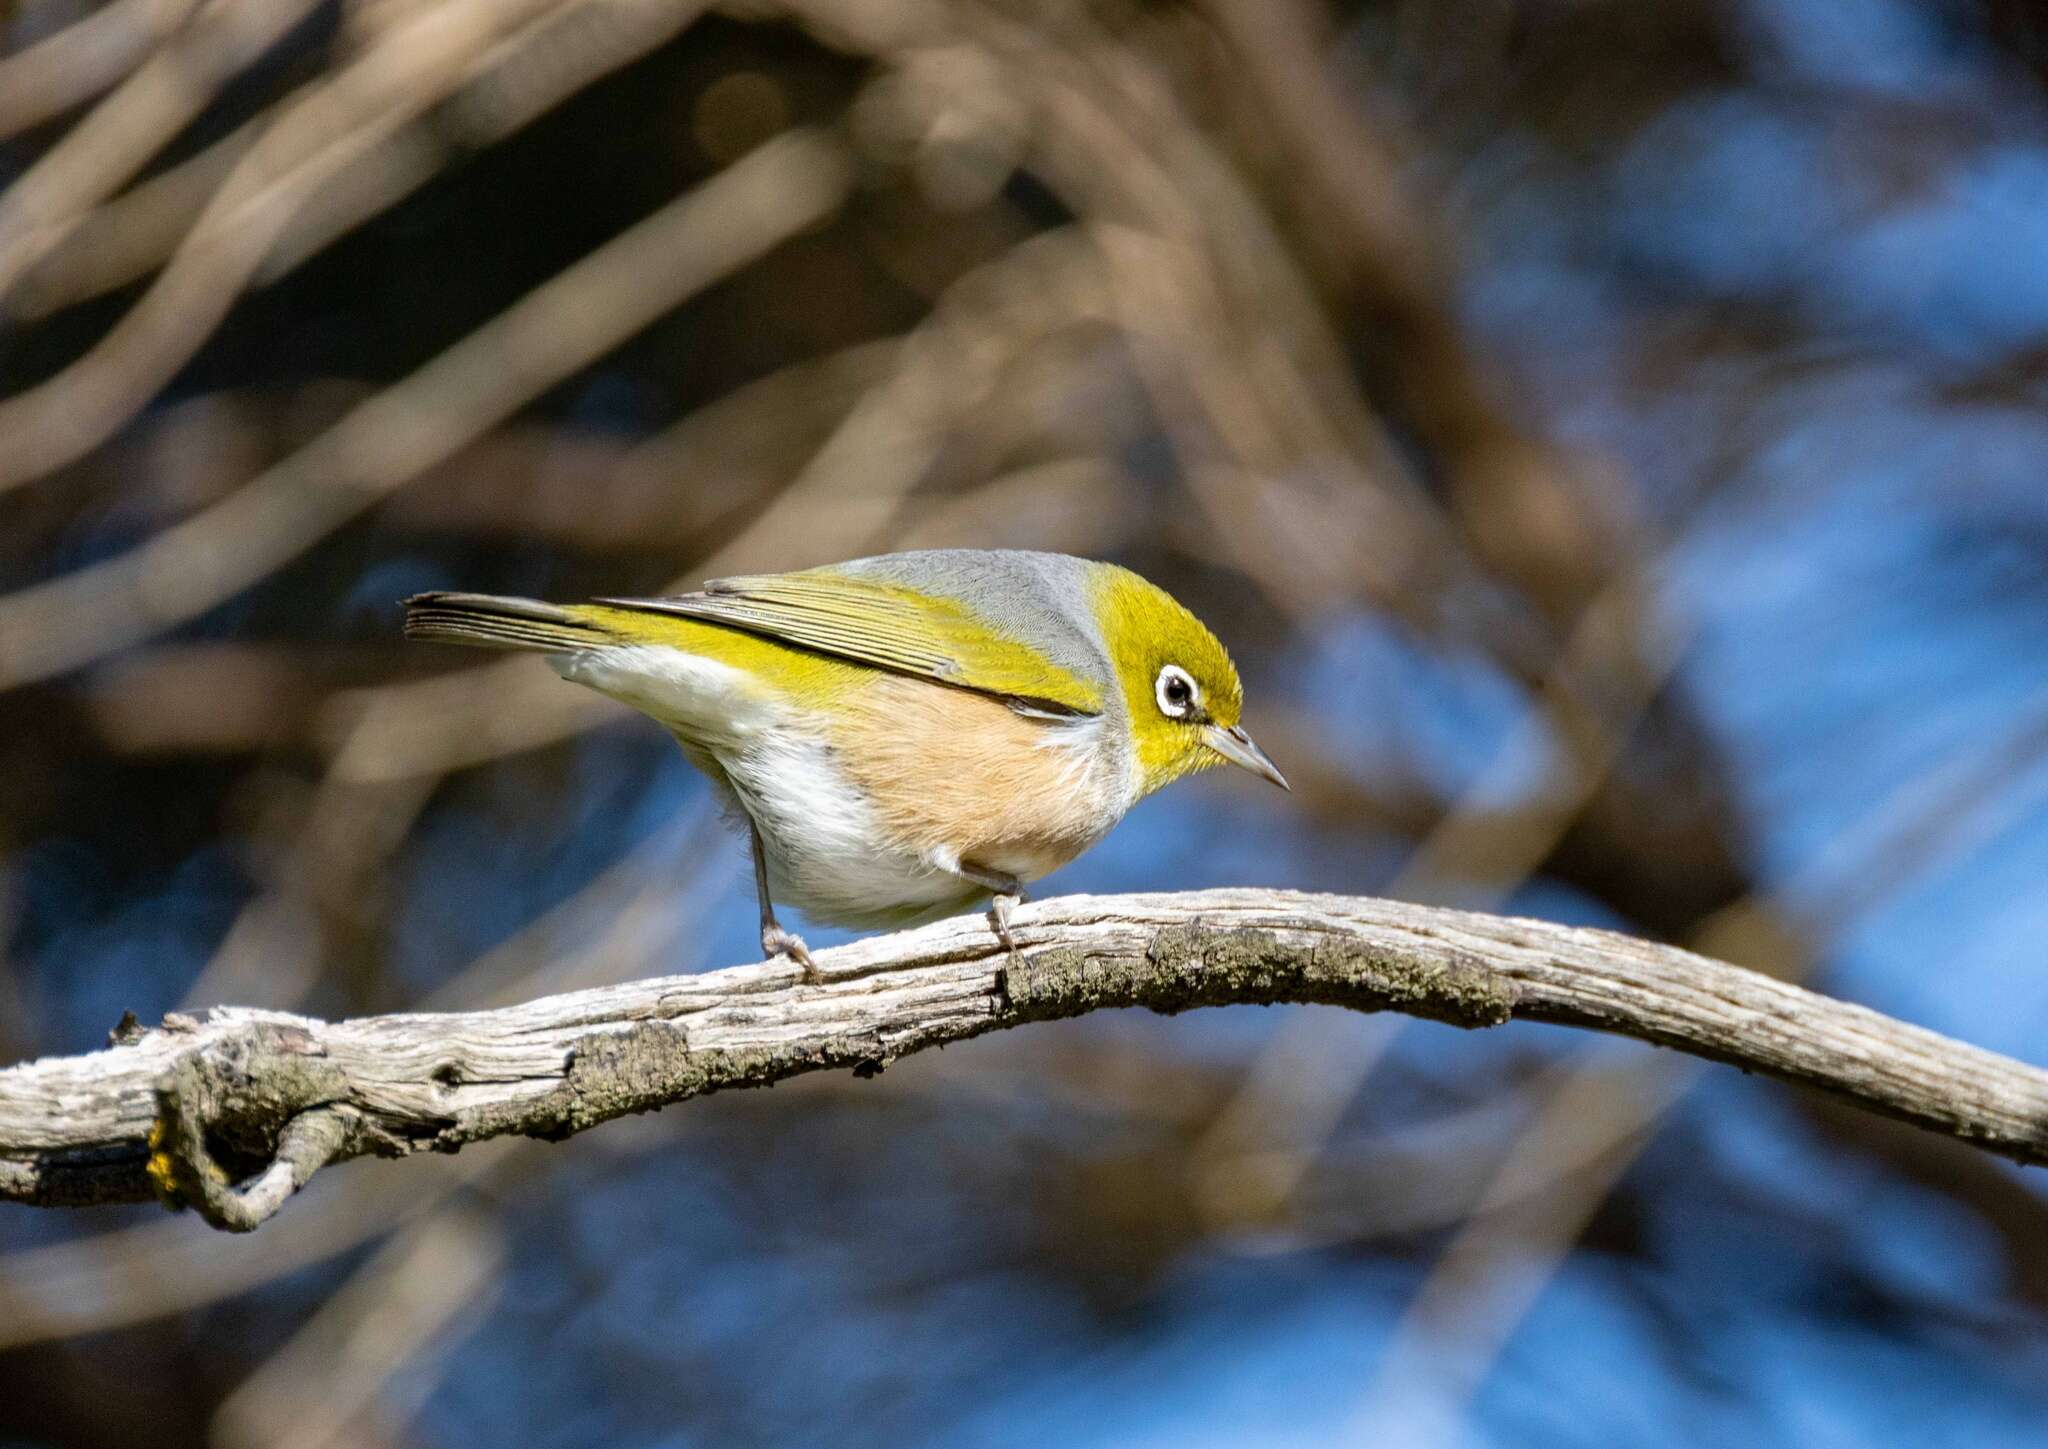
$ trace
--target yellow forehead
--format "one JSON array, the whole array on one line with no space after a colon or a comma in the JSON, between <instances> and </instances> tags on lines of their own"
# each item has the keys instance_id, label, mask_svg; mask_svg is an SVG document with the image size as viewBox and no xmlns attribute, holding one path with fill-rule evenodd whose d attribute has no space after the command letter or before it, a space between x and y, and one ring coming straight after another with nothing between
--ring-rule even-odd
<instances>
[{"instance_id":1,"label":"yellow forehead","mask_svg":"<svg viewBox=\"0 0 2048 1449\"><path fill-rule=\"evenodd\" d=\"M1160 671L1169 665L1179 666L1197 683L1208 717L1225 727L1237 724L1242 710L1242 691L1237 672L1222 644L1193 614L1164 591L1126 569L1104 565L1094 579L1092 604L1141 745L1151 724L1185 733L1184 728L1160 715L1153 693Z\"/></svg>"}]
</instances>

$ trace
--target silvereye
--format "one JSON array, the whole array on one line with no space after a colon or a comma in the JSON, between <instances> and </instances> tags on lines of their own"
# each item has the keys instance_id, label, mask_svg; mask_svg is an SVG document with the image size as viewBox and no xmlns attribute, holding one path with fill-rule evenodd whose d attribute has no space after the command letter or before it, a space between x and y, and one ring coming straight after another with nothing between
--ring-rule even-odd
<instances>
[{"instance_id":1,"label":"silvereye","mask_svg":"<svg viewBox=\"0 0 2048 1449\"><path fill-rule=\"evenodd\" d=\"M544 653L560 675L636 707L666 726L750 831L765 954L789 954L812 976L805 944L778 924L772 902L780 899L825 922L861 927L907 925L954 912L992 895L995 930L1009 946L1009 912L1026 884L1065 864L1104 836L1140 798L1185 775L1228 761L1285 787L1284 777L1240 726L1241 682L1221 643L1170 595L1122 567L1043 552L948 550L884 555L796 573L729 578L681 596L560 605L507 597L435 591L406 600L408 637Z\"/></svg>"}]
</instances>

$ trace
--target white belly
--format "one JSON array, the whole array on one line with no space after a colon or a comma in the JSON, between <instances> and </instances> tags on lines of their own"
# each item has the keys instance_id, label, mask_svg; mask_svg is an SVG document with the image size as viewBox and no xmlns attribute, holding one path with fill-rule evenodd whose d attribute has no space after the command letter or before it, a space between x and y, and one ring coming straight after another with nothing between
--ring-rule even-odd
<instances>
[{"instance_id":1,"label":"white belly","mask_svg":"<svg viewBox=\"0 0 2048 1449\"><path fill-rule=\"evenodd\" d=\"M864 928L906 924L963 910L986 892L922 855L889 847L867 803L838 767L829 744L795 718L779 698L733 667L673 648L646 645L550 657L561 676L626 702L668 726L759 831L767 860L771 895L778 906L791 906L822 923Z\"/></svg>"},{"instance_id":2,"label":"white belly","mask_svg":"<svg viewBox=\"0 0 2048 1449\"><path fill-rule=\"evenodd\" d=\"M857 928L897 925L960 911L985 892L926 857L889 846L863 796L847 780L826 743L795 727L761 734L738 751L709 750L743 809L762 835L773 898L823 922Z\"/></svg>"}]
</instances>

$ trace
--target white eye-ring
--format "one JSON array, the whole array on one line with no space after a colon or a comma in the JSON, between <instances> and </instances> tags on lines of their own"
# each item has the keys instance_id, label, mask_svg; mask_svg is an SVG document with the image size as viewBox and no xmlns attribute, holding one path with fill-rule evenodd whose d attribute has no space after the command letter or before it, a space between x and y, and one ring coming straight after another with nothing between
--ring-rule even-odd
<instances>
[{"instance_id":1,"label":"white eye-ring","mask_svg":"<svg viewBox=\"0 0 2048 1449\"><path fill-rule=\"evenodd\" d=\"M1186 718L1201 701L1201 693L1199 687L1187 672L1177 665L1169 664L1161 669L1155 681L1155 699L1161 712L1171 718Z\"/></svg>"}]
</instances>

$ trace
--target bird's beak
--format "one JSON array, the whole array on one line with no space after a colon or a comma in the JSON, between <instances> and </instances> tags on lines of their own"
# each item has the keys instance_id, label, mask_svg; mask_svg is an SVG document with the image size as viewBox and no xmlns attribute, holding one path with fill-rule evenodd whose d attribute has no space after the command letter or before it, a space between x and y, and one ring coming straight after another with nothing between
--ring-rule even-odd
<instances>
[{"instance_id":1,"label":"bird's beak","mask_svg":"<svg viewBox=\"0 0 2048 1449\"><path fill-rule=\"evenodd\" d=\"M1265 753L1240 726L1227 728L1211 724L1204 731L1205 741L1209 747L1232 763L1246 769L1286 790L1291 790L1284 776Z\"/></svg>"}]
</instances>

